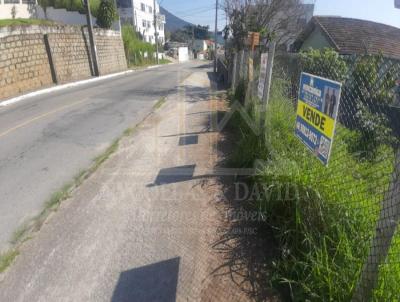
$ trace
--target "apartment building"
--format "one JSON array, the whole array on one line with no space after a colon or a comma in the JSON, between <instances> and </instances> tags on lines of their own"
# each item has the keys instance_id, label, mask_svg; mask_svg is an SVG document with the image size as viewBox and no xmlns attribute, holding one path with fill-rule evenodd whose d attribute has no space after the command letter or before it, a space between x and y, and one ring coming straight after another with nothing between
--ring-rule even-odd
<instances>
[{"instance_id":1,"label":"apartment building","mask_svg":"<svg viewBox=\"0 0 400 302\"><path fill-rule=\"evenodd\" d=\"M157 27L158 39L159 43L164 44L165 42L165 33L164 29L165 25L165 16L160 14L160 9L159 5L156 1L154 6L154 0L118 0L117 3L122 25L123 24L130 24L135 27L136 31L140 33L143 37L144 41L155 44L156 38L154 24L154 8L156 13L157 19Z\"/></svg>"}]
</instances>

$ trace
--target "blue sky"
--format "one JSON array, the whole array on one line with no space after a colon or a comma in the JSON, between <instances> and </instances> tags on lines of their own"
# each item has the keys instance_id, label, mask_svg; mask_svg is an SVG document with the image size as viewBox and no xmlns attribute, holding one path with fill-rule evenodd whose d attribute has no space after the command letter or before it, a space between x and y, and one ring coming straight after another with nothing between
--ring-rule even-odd
<instances>
[{"instance_id":1,"label":"blue sky","mask_svg":"<svg viewBox=\"0 0 400 302\"><path fill-rule=\"evenodd\" d=\"M400 9L394 9L394 0L316 0L315 15L335 15L345 17L350 17L369 20L392 25L400 28ZM212 29L214 28L215 8L215 0L197 0L199 1L188 0L184 1L180 0L159 0L162 6L183 19L196 24L209 25ZM225 17L220 10L220 29L225 26Z\"/></svg>"}]
</instances>

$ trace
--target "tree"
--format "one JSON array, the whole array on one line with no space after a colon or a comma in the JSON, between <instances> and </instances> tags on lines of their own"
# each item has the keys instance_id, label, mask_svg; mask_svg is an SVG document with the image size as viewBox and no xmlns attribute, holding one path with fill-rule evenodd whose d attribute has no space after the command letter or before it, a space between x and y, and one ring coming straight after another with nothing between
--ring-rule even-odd
<instances>
[{"instance_id":1,"label":"tree","mask_svg":"<svg viewBox=\"0 0 400 302\"><path fill-rule=\"evenodd\" d=\"M45 18L46 20L47 18L47 8L51 5L51 1L49 0L38 0L39 7L40 6L41 6L44 12Z\"/></svg>"},{"instance_id":2,"label":"tree","mask_svg":"<svg viewBox=\"0 0 400 302\"><path fill-rule=\"evenodd\" d=\"M210 39L210 37L209 26L193 25L187 25L182 29L176 30L175 32L171 33L171 40L174 41L178 42L185 43L192 40L193 39L206 40Z\"/></svg>"},{"instance_id":3,"label":"tree","mask_svg":"<svg viewBox=\"0 0 400 302\"><path fill-rule=\"evenodd\" d=\"M187 25L185 28L186 32L192 37L194 32L194 38L197 39L202 40L206 40L210 39L210 37L209 26L203 26L199 25L195 26L191 26Z\"/></svg>"},{"instance_id":4,"label":"tree","mask_svg":"<svg viewBox=\"0 0 400 302\"><path fill-rule=\"evenodd\" d=\"M97 25L103 28L110 29L113 23L118 17L117 11L113 0L101 0L99 8L97 14Z\"/></svg>"},{"instance_id":5,"label":"tree","mask_svg":"<svg viewBox=\"0 0 400 302\"><path fill-rule=\"evenodd\" d=\"M171 38L170 36L171 41L180 42L180 43L184 43L188 42L191 38L186 31L179 29L181 30L177 30L171 33Z\"/></svg>"},{"instance_id":6,"label":"tree","mask_svg":"<svg viewBox=\"0 0 400 302\"><path fill-rule=\"evenodd\" d=\"M250 31L260 32L263 38L273 39L282 44L296 37L301 29L298 25L298 21L304 19L306 6L299 0L225 0L225 4L224 8L226 13L229 18L229 25L234 44L237 49L243 48L245 44L245 39Z\"/></svg>"}]
</instances>

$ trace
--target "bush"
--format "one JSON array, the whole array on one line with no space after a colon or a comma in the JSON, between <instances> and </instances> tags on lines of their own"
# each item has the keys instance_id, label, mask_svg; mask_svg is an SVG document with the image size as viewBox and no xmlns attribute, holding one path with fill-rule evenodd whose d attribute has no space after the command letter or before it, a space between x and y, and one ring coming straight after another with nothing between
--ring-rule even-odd
<instances>
[{"instance_id":1,"label":"bush","mask_svg":"<svg viewBox=\"0 0 400 302\"><path fill-rule=\"evenodd\" d=\"M335 51L332 49L326 48L322 50L315 50L311 49L307 51L300 53L300 62L301 70L308 73L327 78L337 81L342 82L346 79L348 72L348 67L345 60Z\"/></svg>"},{"instance_id":2,"label":"bush","mask_svg":"<svg viewBox=\"0 0 400 302\"><path fill-rule=\"evenodd\" d=\"M46 14L46 9L49 7L59 8L63 8L69 11L78 11L81 13L86 13L86 11L82 1L80 0L38 0L38 3L44 10ZM100 0L90 0L90 6L91 12L94 17L97 17L98 9L100 4Z\"/></svg>"},{"instance_id":3,"label":"bush","mask_svg":"<svg viewBox=\"0 0 400 302\"><path fill-rule=\"evenodd\" d=\"M110 29L114 21L118 19L118 14L113 0L101 0L99 8L97 14L97 25L101 27L101 28Z\"/></svg>"},{"instance_id":4,"label":"bush","mask_svg":"<svg viewBox=\"0 0 400 302\"><path fill-rule=\"evenodd\" d=\"M395 86L395 80L397 79L394 67L386 69L384 69L392 64L386 62L382 55L366 55L359 58L356 63L354 70L351 76L351 80L350 84L352 95L362 101L375 102L379 104L391 104L394 98L393 89Z\"/></svg>"},{"instance_id":5,"label":"bush","mask_svg":"<svg viewBox=\"0 0 400 302\"><path fill-rule=\"evenodd\" d=\"M392 130L389 126L389 121L386 115L376 112L372 113L368 106L359 101L356 104L357 110L355 118L358 122L358 128L348 140L349 151L354 155L361 159L365 159L371 161L375 160L378 151L381 145L391 146L395 147L399 141L395 137Z\"/></svg>"}]
</instances>

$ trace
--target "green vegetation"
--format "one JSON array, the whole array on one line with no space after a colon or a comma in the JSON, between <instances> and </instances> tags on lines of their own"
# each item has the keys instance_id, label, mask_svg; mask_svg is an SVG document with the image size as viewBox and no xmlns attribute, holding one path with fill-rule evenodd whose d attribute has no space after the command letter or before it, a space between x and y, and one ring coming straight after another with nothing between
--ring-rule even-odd
<instances>
[{"instance_id":1,"label":"green vegetation","mask_svg":"<svg viewBox=\"0 0 400 302\"><path fill-rule=\"evenodd\" d=\"M140 40L138 34L133 30L132 26L124 25L122 28L122 35L127 61L129 66L136 66L151 65L156 63L155 54L155 46L149 43L144 42Z\"/></svg>"},{"instance_id":2,"label":"green vegetation","mask_svg":"<svg viewBox=\"0 0 400 302\"><path fill-rule=\"evenodd\" d=\"M157 110L158 109L166 102L166 97L164 97L160 98L153 106L153 109Z\"/></svg>"},{"instance_id":3,"label":"green vegetation","mask_svg":"<svg viewBox=\"0 0 400 302\"><path fill-rule=\"evenodd\" d=\"M55 25L56 23L52 21L48 20L38 19L24 19L18 18L16 19L6 19L0 20L0 27L11 26L20 26L39 25Z\"/></svg>"},{"instance_id":4,"label":"green vegetation","mask_svg":"<svg viewBox=\"0 0 400 302\"><path fill-rule=\"evenodd\" d=\"M167 64L171 63L171 61L167 59L160 59L159 62L159 64L164 65L162 64Z\"/></svg>"},{"instance_id":5,"label":"green vegetation","mask_svg":"<svg viewBox=\"0 0 400 302\"><path fill-rule=\"evenodd\" d=\"M287 96L286 92L290 90L290 82L282 76L275 74L266 115L265 135L261 137L257 136L239 114L235 114L230 123L235 135L236 147L229 164L235 167L252 167L258 159L257 175L247 180L252 184L256 184L263 189L254 204L254 208L262 212L281 252L274 264L270 281L273 286L288 293L292 301L350 301L360 276L361 270L369 252L382 200L393 170L394 156L392 145L384 141L377 143L375 156L367 160L359 157L353 150L354 136L358 136L358 131L346 129L341 123L337 126L330 164L325 168L294 135L295 120L296 116L293 103ZM374 301L394 301L398 296L398 284L400 284L400 266L398 260L400 253L400 236L397 234L392 245L389 258L386 264L381 265L378 285L374 292ZM255 104L250 102L247 111L254 121L260 122L260 111ZM242 103L245 90L244 85L240 85L235 93L230 95L231 101L238 101ZM342 70L348 68L339 60Z\"/></svg>"},{"instance_id":6,"label":"green vegetation","mask_svg":"<svg viewBox=\"0 0 400 302\"><path fill-rule=\"evenodd\" d=\"M209 26L204 26L198 25L194 26L186 25L184 28L176 30L177 31L172 32L170 37L172 41L180 42L185 43L192 40L192 39L207 40L211 38L210 32L209 30Z\"/></svg>"},{"instance_id":7,"label":"green vegetation","mask_svg":"<svg viewBox=\"0 0 400 302\"><path fill-rule=\"evenodd\" d=\"M101 27L101 28L110 29L114 21L118 19L118 14L117 9L115 6L114 0L100 0L100 5L97 12L97 25Z\"/></svg>"},{"instance_id":8,"label":"green vegetation","mask_svg":"<svg viewBox=\"0 0 400 302\"><path fill-rule=\"evenodd\" d=\"M20 253L16 250L13 249L9 251L2 254L0 254L0 273L4 272L14 260L18 255Z\"/></svg>"},{"instance_id":9,"label":"green vegetation","mask_svg":"<svg viewBox=\"0 0 400 302\"><path fill-rule=\"evenodd\" d=\"M301 70L312 74L317 75L324 77L329 77L330 79L335 80L340 82L344 81L348 72L348 67L346 62L338 53L331 49L326 48L322 50L315 50L311 49L305 52L300 53L300 64Z\"/></svg>"},{"instance_id":10,"label":"green vegetation","mask_svg":"<svg viewBox=\"0 0 400 302\"><path fill-rule=\"evenodd\" d=\"M69 11L77 11L81 13L85 13L86 11L84 7L83 2L82 0L38 0L38 3L44 10L46 14L46 9L49 7L59 8L63 8ZM92 15L96 17L98 16L98 11L100 4L100 0L90 0L90 7Z\"/></svg>"}]
</instances>

